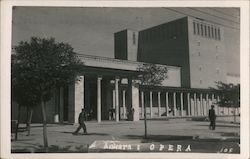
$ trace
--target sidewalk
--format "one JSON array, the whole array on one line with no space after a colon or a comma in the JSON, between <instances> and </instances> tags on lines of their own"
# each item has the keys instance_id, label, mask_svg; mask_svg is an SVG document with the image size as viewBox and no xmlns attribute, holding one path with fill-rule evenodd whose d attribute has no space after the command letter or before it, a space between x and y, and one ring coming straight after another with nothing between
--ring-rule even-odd
<instances>
[{"instance_id":1,"label":"sidewalk","mask_svg":"<svg viewBox=\"0 0 250 159\"><path fill-rule=\"evenodd\" d=\"M88 135L72 135L72 132L76 129L77 125L66 125L48 124L48 142L51 147L55 150L68 151L75 151L79 149L87 149L95 140L130 141L136 143L159 143L180 142L185 143L190 141L209 142L209 143L214 142L228 141L237 142L239 141L240 128L239 124L230 123L230 121L226 120L222 120L218 119L216 130L209 130L208 128L209 122L203 121L167 120L151 120L147 121L148 131L148 140L144 140L144 121L133 122L127 121L121 121L117 123L113 121L103 121L102 123L98 123L94 121L86 122L86 124L88 131ZM42 148L43 144L42 125L40 124L32 124L31 131L31 136L26 136L27 132L20 132L18 136L18 141L12 141L11 147L13 152L20 152L25 151L32 152L37 151Z\"/></svg>"}]
</instances>

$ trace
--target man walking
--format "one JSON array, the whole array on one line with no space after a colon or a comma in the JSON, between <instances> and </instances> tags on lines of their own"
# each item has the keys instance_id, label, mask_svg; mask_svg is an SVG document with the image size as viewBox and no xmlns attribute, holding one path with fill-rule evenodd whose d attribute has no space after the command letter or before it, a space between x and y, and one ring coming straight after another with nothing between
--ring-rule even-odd
<instances>
[{"instance_id":1,"label":"man walking","mask_svg":"<svg viewBox=\"0 0 250 159\"><path fill-rule=\"evenodd\" d=\"M85 118L85 112L83 108L82 111L79 115L78 120L79 125L75 132L71 133L74 135L77 135L80 129L83 128L84 134L87 134L87 131L86 126L84 122Z\"/></svg>"},{"instance_id":2,"label":"man walking","mask_svg":"<svg viewBox=\"0 0 250 159\"><path fill-rule=\"evenodd\" d=\"M216 116L214 108L214 105L211 105L211 109L209 111L209 118L210 122L209 129L215 130L215 124Z\"/></svg>"}]
</instances>

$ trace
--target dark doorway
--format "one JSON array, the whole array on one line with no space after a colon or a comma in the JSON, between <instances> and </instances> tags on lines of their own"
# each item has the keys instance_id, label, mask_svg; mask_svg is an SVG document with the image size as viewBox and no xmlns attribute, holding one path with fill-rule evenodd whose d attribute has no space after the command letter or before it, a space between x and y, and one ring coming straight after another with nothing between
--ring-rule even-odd
<instances>
[{"instance_id":1,"label":"dark doorway","mask_svg":"<svg viewBox=\"0 0 250 159\"><path fill-rule=\"evenodd\" d=\"M85 86L86 90L85 95L85 109L88 115L89 113L90 117L90 118L87 119L89 120L96 120L97 118L97 79L94 77L86 77L85 80Z\"/></svg>"},{"instance_id":2,"label":"dark doorway","mask_svg":"<svg viewBox=\"0 0 250 159\"><path fill-rule=\"evenodd\" d=\"M68 121L68 107L69 103L68 105L69 100L68 102L69 95L68 86L65 86L63 90L63 121Z\"/></svg>"}]
</instances>

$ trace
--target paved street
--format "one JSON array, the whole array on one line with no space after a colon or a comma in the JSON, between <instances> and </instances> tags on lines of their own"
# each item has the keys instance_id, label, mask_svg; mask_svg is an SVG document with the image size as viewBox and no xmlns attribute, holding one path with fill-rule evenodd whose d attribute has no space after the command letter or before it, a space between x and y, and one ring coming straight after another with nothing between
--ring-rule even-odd
<instances>
[{"instance_id":1,"label":"paved street","mask_svg":"<svg viewBox=\"0 0 250 159\"><path fill-rule=\"evenodd\" d=\"M192 152L217 152L222 151L223 145L227 152L230 147L234 149L232 153L238 153L239 149L239 140L240 126L236 123L231 123L232 118L218 118L216 130L208 130L209 121L191 121L184 119L156 120L148 120L148 140L144 139L144 122L142 121L135 122L123 121L117 123L113 121L105 121L99 124L94 121L86 122L88 133L87 135L72 135L72 132L76 129L77 125L68 125L48 124L48 137L51 152L92 152L92 151L87 148L95 141L104 140L117 141L121 141L125 143L136 144L141 143L144 145L139 151L149 151L150 144L154 144L157 145L153 151L157 151L159 145L162 144L166 147L170 145L176 146L181 144L184 149L189 145L191 145ZM27 132L25 131L19 133L17 141L12 141L12 152L38 152L42 151L43 140L42 131L42 124L33 124L31 130L31 136L26 136ZM92 150L95 152L100 152L97 150Z\"/></svg>"}]
</instances>

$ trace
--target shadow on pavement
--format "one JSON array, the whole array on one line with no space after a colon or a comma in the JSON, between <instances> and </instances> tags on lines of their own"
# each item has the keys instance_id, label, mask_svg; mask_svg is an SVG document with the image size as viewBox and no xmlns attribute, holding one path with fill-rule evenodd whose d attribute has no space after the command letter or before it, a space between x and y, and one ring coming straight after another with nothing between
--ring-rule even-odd
<instances>
[{"instance_id":1,"label":"shadow on pavement","mask_svg":"<svg viewBox=\"0 0 250 159\"><path fill-rule=\"evenodd\" d=\"M221 136L226 137L224 136L231 137L239 137L239 133L231 132L216 132L219 133Z\"/></svg>"},{"instance_id":2,"label":"shadow on pavement","mask_svg":"<svg viewBox=\"0 0 250 159\"><path fill-rule=\"evenodd\" d=\"M216 125L216 129L218 127L233 128L240 128L240 125ZM198 126L202 126L209 127L209 124L205 125L196 125Z\"/></svg>"},{"instance_id":3,"label":"shadow on pavement","mask_svg":"<svg viewBox=\"0 0 250 159\"><path fill-rule=\"evenodd\" d=\"M81 135L80 136L95 135L103 136L107 136L110 134L102 133L91 133L83 134L85 133L80 133L75 135L77 136ZM65 132L59 132L61 133L72 134L72 132L67 132L63 131Z\"/></svg>"},{"instance_id":4,"label":"shadow on pavement","mask_svg":"<svg viewBox=\"0 0 250 159\"><path fill-rule=\"evenodd\" d=\"M47 152L46 150L45 152L45 150L42 145L37 146L39 147L33 148L35 147L31 148L27 148L11 150L12 153L77 153L75 152L87 153L88 151L88 146L86 143L85 145L75 146L66 146L50 145Z\"/></svg>"},{"instance_id":5,"label":"shadow on pavement","mask_svg":"<svg viewBox=\"0 0 250 159\"><path fill-rule=\"evenodd\" d=\"M120 138L129 139L143 139L147 142L151 141L152 142L170 141L173 140L188 140L193 139L193 136L183 136L167 135L148 135L148 138L146 139L144 139L144 136L140 135L125 135Z\"/></svg>"}]
</instances>

